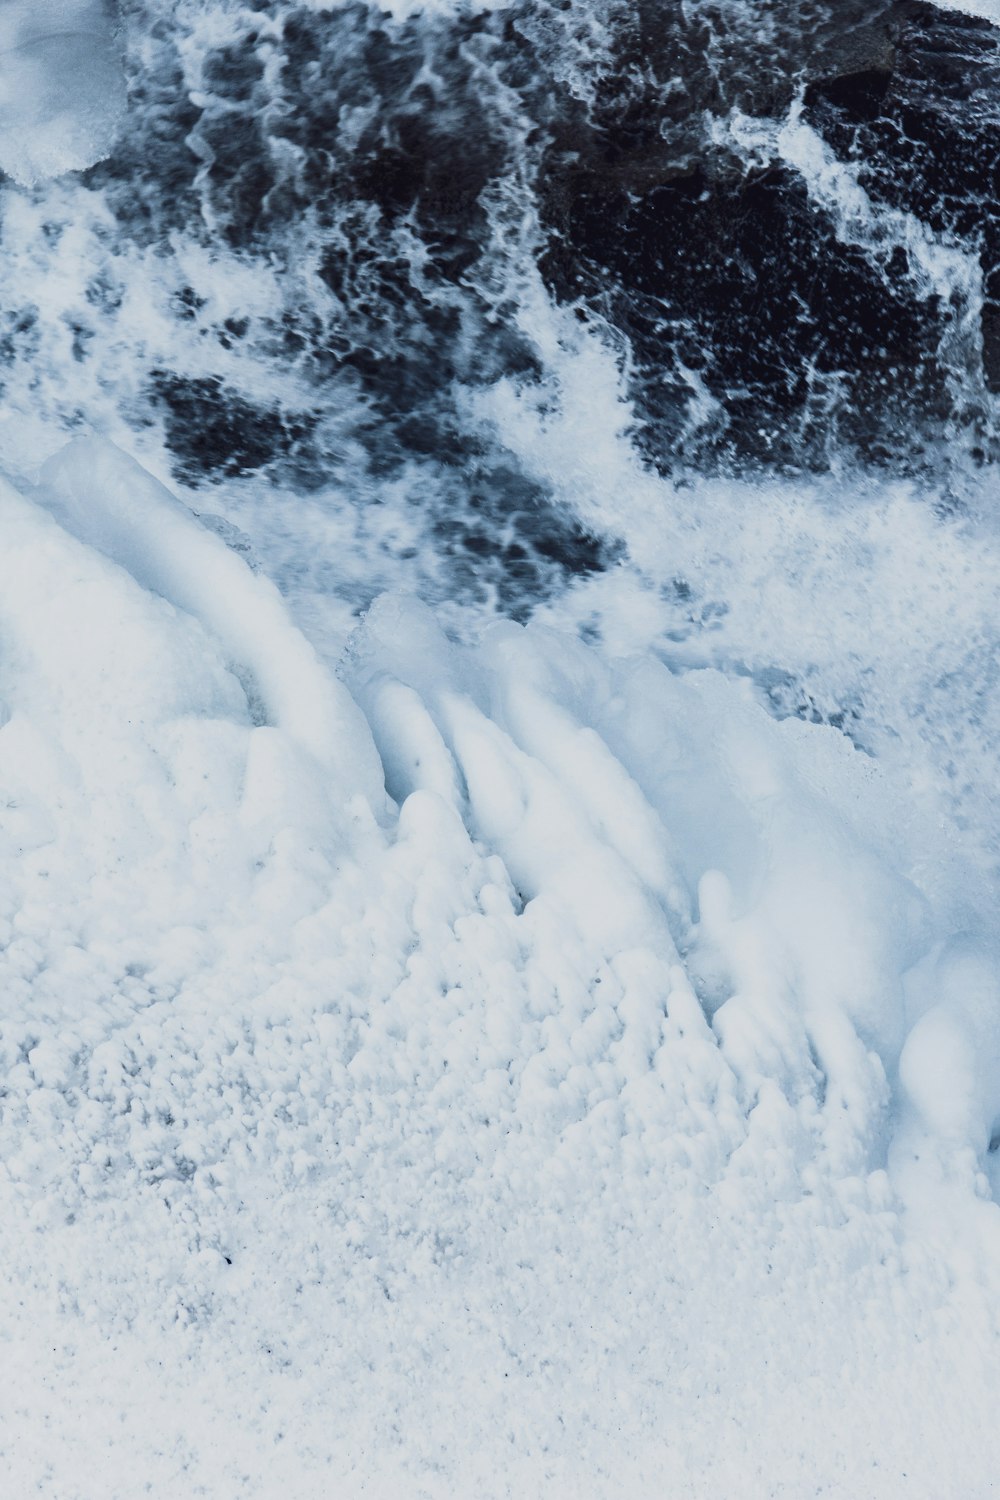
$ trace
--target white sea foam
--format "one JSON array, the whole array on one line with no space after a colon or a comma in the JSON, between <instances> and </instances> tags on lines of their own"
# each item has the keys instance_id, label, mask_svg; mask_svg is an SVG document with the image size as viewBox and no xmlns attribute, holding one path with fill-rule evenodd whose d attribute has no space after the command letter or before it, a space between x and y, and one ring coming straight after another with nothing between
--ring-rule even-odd
<instances>
[{"instance_id":1,"label":"white sea foam","mask_svg":"<svg viewBox=\"0 0 1000 1500\"><path fill-rule=\"evenodd\" d=\"M34 134L10 115L3 191L5 381L0 484L0 1320L7 1490L89 1500L155 1494L448 1496L666 1494L980 1496L997 1470L1000 1035L997 525L988 469L961 491L856 471L757 481L658 475L638 456L621 339L551 300L534 263L541 233L518 181L495 194L488 306L513 308L542 373L458 388L462 430L541 482L558 511L624 545L619 562L538 601L527 627L500 620L488 595L455 595L445 506L455 471L415 457L384 479L351 447L371 408L346 378L328 424L338 465L324 483L217 471L211 491L180 485L147 386L151 370L306 412L316 391L295 359L267 359L289 307L334 333L345 314L315 272L310 223L296 223L281 266L194 227L147 239L120 234L109 189L59 175L98 151L100 136ZM795 113L783 121L721 121L717 140L795 171L846 242L878 260L902 243L919 293L954 298L956 338L974 338L979 263L905 214L878 209ZM200 48L260 24L239 6L182 6L188 86L200 84ZM5 11L2 68L18 65L26 7ZM58 93L60 59L43 48L46 85Z\"/></svg>"},{"instance_id":2,"label":"white sea foam","mask_svg":"<svg viewBox=\"0 0 1000 1500\"><path fill-rule=\"evenodd\" d=\"M7 0L0 14L0 170L26 185L91 166L108 152L124 103L124 82L120 44L116 36L114 7L107 0Z\"/></svg>"},{"instance_id":3,"label":"white sea foam","mask_svg":"<svg viewBox=\"0 0 1000 1500\"><path fill-rule=\"evenodd\" d=\"M1000 4L995 0L934 0L939 8L957 11L972 16L987 20L1000 26Z\"/></svg>"},{"instance_id":4,"label":"white sea foam","mask_svg":"<svg viewBox=\"0 0 1000 1500\"><path fill-rule=\"evenodd\" d=\"M555 1487L601 1496L633 1484L692 1495L759 1463L771 1494L799 1494L809 1474L835 1472L834 1493L855 1494L878 1462L891 1495L916 1455L928 1495L958 1482L970 1494L996 1455L984 1406L997 1374L997 1343L971 1321L991 1286L1000 1213L987 1199L988 1147L999 1106L994 949L988 928L954 929L967 873L909 806L909 789L831 729L769 719L746 688L711 671L675 676L647 653L622 661L548 629L498 624L475 648L450 644L426 607L399 595L378 601L351 642L342 673L371 727L398 811L380 828L367 725L313 656L270 589L122 454L94 442L72 445L48 467L38 492L3 490L0 571L4 1031L3 1328L19 1372L10 1483L26 1487L37 1467L44 1390L58 1379L63 1419L44 1451L55 1492L76 1496L81 1464L107 1496L125 1494L136 1465L160 1488L176 1479L265 1496L285 1474L301 1495L326 1495L330 1463L349 1475L347 1491L500 1494L545 1470ZM816 1420L817 1402L835 1402L852 1440ZM888 1392L920 1420L887 1427ZM261 723L247 671L272 709Z\"/></svg>"}]
</instances>

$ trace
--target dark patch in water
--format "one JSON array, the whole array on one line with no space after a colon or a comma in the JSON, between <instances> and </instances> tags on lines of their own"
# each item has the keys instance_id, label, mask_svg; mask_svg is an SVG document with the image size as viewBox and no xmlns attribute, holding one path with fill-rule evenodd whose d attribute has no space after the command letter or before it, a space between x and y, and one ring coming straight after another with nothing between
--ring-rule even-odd
<instances>
[{"instance_id":1,"label":"dark patch in water","mask_svg":"<svg viewBox=\"0 0 1000 1500\"><path fill-rule=\"evenodd\" d=\"M308 416L255 407L215 378L185 379L160 371L153 371L151 380L155 398L165 409L166 437L180 478L194 487L207 477L246 475L267 466L279 455L290 455L307 437L311 423Z\"/></svg>"},{"instance_id":2,"label":"dark patch in water","mask_svg":"<svg viewBox=\"0 0 1000 1500\"><path fill-rule=\"evenodd\" d=\"M948 411L944 374L935 357L940 331L938 306L918 301L907 283L903 257L883 276L860 249L841 243L827 217L810 202L800 178L780 167L739 178L700 169L635 197L580 197L568 220L575 294L598 302L627 333L638 359L636 386L644 422L640 439L654 460L669 468L686 441L698 461L750 459L783 468L823 465L831 405L837 406L839 425L869 460L890 458L924 415ZM718 416L707 429L684 438L692 376L717 405ZM556 285L567 281L561 241L546 260L546 272Z\"/></svg>"},{"instance_id":3,"label":"dark patch in water","mask_svg":"<svg viewBox=\"0 0 1000 1500\"><path fill-rule=\"evenodd\" d=\"M859 163L862 185L873 200L914 213L937 234L946 234L979 248L987 293L982 327L985 376L990 391L1000 391L1000 33L986 21L924 5L916 8L899 38L892 70L876 82L863 76L813 85L807 93L808 116L841 157Z\"/></svg>"},{"instance_id":4,"label":"dark patch in water","mask_svg":"<svg viewBox=\"0 0 1000 1500\"><path fill-rule=\"evenodd\" d=\"M433 528L441 553L451 559L455 574L471 592L487 595L492 592L501 608L516 619L526 617L532 603L548 595L569 578L601 571L618 554L615 545L584 530L567 511L551 505L544 490L516 471L502 467L480 467L469 473L467 504L447 510Z\"/></svg>"},{"instance_id":5,"label":"dark patch in water","mask_svg":"<svg viewBox=\"0 0 1000 1500\"><path fill-rule=\"evenodd\" d=\"M175 22L130 0L137 33L127 123L113 158L84 175L118 219L107 239L155 253L176 277L172 314L199 342L192 370L165 369L162 353L122 400L133 421L162 420L178 477L195 486L256 472L308 490L406 481L416 468L429 479L412 487L460 591L490 590L515 614L570 575L605 567L610 552L579 528L455 396L504 378L528 386L552 376L519 317L517 277L538 253L549 292L619 339L643 455L662 469L819 469L857 457L909 473L991 454L990 390L1000 389L1000 68L994 29L914 0L796 0L726 6L635 0L596 13L585 0L531 0L489 14L415 15L400 23L359 2L328 10L268 0L226 10L226 40L200 53ZM705 124L734 110L780 118L799 92L807 118L841 160L857 163L872 201L903 209L981 255L986 283L982 364L975 340L957 338L962 308L921 294L901 246L886 254L843 242L793 170L753 168L711 142ZM227 298L215 259L233 256L273 289L252 314ZM112 274L86 295L111 327L121 297ZM33 331L8 319L2 331L4 356L26 359ZM81 321L80 353L93 360L100 348ZM283 401L262 407L257 392L276 388ZM177 257L178 240L198 246L198 256Z\"/></svg>"}]
</instances>

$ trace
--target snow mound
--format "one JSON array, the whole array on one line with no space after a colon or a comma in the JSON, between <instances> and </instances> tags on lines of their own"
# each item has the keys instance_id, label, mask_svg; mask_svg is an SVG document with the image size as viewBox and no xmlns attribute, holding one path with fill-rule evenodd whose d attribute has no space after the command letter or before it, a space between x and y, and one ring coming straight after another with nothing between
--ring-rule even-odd
<instances>
[{"instance_id":1,"label":"snow mound","mask_svg":"<svg viewBox=\"0 0 1000 1500\"><path fill-rule=\"evenodd\" d=\"M0 12L0 170L25 186L90 166L107 154L125 101L124 75L111 0L6 0Z\"/></svg>"},{"instance_id":2,"label":"snow mound","mask_svg":"<svg viewBox=\"0 0 1000 1500\"><path fill-rule=\"evenodd\" d=\"M920 885L927 836L877 766L830 729L770 721L742 688L711 671L674 676L650 656L617 662L545 628L498 625L475 648L455 646L417 601L383 597L354 634L337 680L298 633L275 590L128 458L91 439L59 454L30 495L0 486L0 973L3 983L0 1238L6 1271L0 1323L8 1348L0 1400L18 1416L6 1457L12 1492L111 1497L134 1494L137 1472L159 1493L325 1496L338 1494L784 1494L891 1495L981 1494L1000 1457L989 1405L997 1377L997 1211L987 1192L1000 1062L996 953L960 887ZM53 1388L60 1391L59 1438L44 1426Z\"/></svg>"}]
</instances>

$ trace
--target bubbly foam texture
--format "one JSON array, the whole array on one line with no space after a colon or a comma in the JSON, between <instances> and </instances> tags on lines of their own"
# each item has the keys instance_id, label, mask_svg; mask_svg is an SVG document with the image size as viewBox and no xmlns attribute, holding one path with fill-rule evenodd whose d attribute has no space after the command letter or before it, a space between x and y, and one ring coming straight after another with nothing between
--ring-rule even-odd
<instances>
[{"instance_id":1,"label":"bubbly foam texture","mask_svg":"<svg viewBox=\"0 0 1000 1500\"><path fill-rule=\"evenodd\" d=\"M641 129L611 85L667 93L625 7L331 6L150 0L122 7L130 94L118 137L43 165L43 136L0 130L0 149L25 152L1 189L0 938L5 1363L0 1391L17 1418L9 1485L26 1494L43 1467L51 1494L131 1495L139 1472L160 1492L331 1494L405 1495L802 1493L979 1495L994 1472L1000 1089L997 539L980 257L959 232L882 198L864 165L833 153L799 87L767 113L730 82L733 34L772 51L784 34L755 7L684 9L682 38L704 19L721 103L696 129L717 168L787 181L864 276L926 312L947 412L913 433L913 457L860 455L827 368L788 427L803 463L720 462L728 414L709 358L652 372L677 393L668 463L641 350L607 297L565 288L553 267L554 171L596 120ZM0 75L21 42L3 33Z\"/></svg>"},{"instance_id":2,"label":"bubbly foam texture","mask_svg":"<svg viewBox=\"0 0 1000 1500\"><path fill-rule=\"evenodd\" d=\"M705 1476L765 1461L777 1492L794 1493L810 1465L839 1465L845 1495L873 1462L901 1464L916 1441L929 1485L958 1470L976 1485L997 1348L975 1320L999 1232L985 1174L1000 1101L995 952L988 927L954 924L967 906L966 867L894 779L832 728L771 719L744 688L714 671L674 675L647 653L622 661L538 625L497 624L475 648L450 643L424 604L385 595L353 636L337 681L320 667L267 584L118 450L90 440L60 454L33 493L2 489L3 874L5 1261L19 1300L4 1299L3 1325L25 1371L17 1397L25 1425L13 1472L28 1479L41 1392L58 1377L69 1414L49 1460L59 1487L84 1456L100 1463L108 1493L125 1493L102 1426L76 1422L98 1388L118 1412L126 1452L167 1477L183 1462L206 1483L230 1483L246 1448L268 1450L280 1420L299 1489L321 1495L330 1456L367 1484L483 1490L536 1471L538 1444L559 1481L610 1495L622 1472L696 1494ZM816 1412L801 1369L851 1417L851 1455L819 1431L792 1450L767 1410ZM886 1368L921 1413L931 1391L945 1427L886 1441L869 1410ZM155 1455L123 1376L154 1347L190 1396L149 1381L166 1438ZM265 1451L248 1492L265 1494L284 1464ZM512 1458L494 1420L500 1399L521 1433ZM721 1439L705 1393L716 1384L731 1418ZM690 1439L649 1439L668 1415ZM394 804L370 780L376 748ZM471 1358L483 1372L471 1389L454 1381ZM195 1402L212 1412L212 1441L202 1439ZM278 1387L289 1379L303 1396L292 1411ZM331 1405L351 1427L325 1437ZM75 1355L77 1326L99 1332Z\"/></svg>"},{"instance_id":3,"label":"bubbly foam texture","mask_svg":"<svg viewBox=\"0 0 1000 1500\"><path fill-rule=\"evenodd\" d=\"M26 186L91 166L109 152L124 104L124 82L121 56L111 7L102 0L8 0L0 20L0 170Z\"/></svg>"}]
</instances>

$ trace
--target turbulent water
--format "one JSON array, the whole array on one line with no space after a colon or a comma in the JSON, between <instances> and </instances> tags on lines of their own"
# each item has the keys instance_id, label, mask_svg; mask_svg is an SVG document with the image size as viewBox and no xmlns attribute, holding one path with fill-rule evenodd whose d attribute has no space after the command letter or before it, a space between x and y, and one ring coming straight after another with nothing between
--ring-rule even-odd
<instances>
[{"instance_id":1,"label":"turbulent water","mask_svg":"<svg viewBox=\"0 0 1000 1500\"><path fill-rule=\"evenodd\" d=\"M972 1360L969 1328L996 1330L996 1296L947 1297L997 1227L983 1215L1000 1183L1000 928L1000 19L991 0L532 0L484 5L251 0L8 0L0 24L0 462L5 477L0 750L12 892L1 917L16 1004L0 1034L9 1083L12 1194L58 1242L40 1291L60 1375L37 1363L29 1396L1 1387L32 1432L51 1377L71 1384L64 1451L39 1494L137 1494L87 1427L86 1383L107 1380L162 1493L328 1495L325 1461L353 1494L786 1493L986 1495L989 1465L933 1429L934 1389L968 1367L968 1432L996 1363L996 1343ZM224 1431L257 1444L246 1471L190 1434L198 1401L167 1410L164 1452L136 1427L126 1375L173 1325L219 1329L225 1356L185 1346ZM75 1222L91 1212L152 1266L150 1285L73 1266ZM780 1403L826 1432L835 1402L849 1403L856 1443L791 1454ZM864 1404L880 1358L915 1425L888 1441ZM975 1226L951 1259L913 1248L901 1203L934 1241L945 1219ZM261 1422L298 1433L300 1470L264 1454ZM334 1459L324 1450L322 1390L364 1389L340 1406ZM234 1301L205 1257L232 1265L237 1241L253 1270ZM74 1377L65 1320L101 1331ZM498 1458L502 1382L512 1374L511 1462ZM297 1408L267 1364L277 1346L303 1397ZM795 1340L803 1312L820 1325L815 1367ZM65 1478L79 1461L109 1465L91 1490ZM338 1308L313 1327L302 1285ZM746 1286L718 1290L747 1242ZM43 1473L30 1442L17 1451L25 1484ZM463 1406L456 1381L497 1363ZM712 1449L716 1401L737 1436ZM907 1443L922 1451L926 1478L906 1481ZM117 1336L139 1339L123 1368L107 1352ZM31 1235L8 1254L30 1283ZM913 1185L931 1156L940 1200ZM270 1326L265 1284L291 1321ZM170 720L169 751L141 736ZM600 984L617 1017L601 1031Z\"/></svg>"},{"instance_id":2,"label":"turbulent water","mask_svg":"<svg viewBox=\"0 0 1000 1500\"><path fill-rule=\"evenodd\" d=\"M132 0L115 20L129 92L110 152L87 171L3 194L2 456L9 473L28 474L72 432L108 434L204 512L235 525L285 591L313 639L335 655L354 616L385 586L417 591L465 635L494 613L524 620L540 610L617 646L651 646L672 663L711 662L750 676L775 711L834 723L868 750L894 751L901 736L912 768L947 789L952 815L991 867L997 852L994 661L996 387L1000 381L1000 231L995 212L998 52L989 23L925 5L594 4L412 8ZM36 134L30 112L8 130L9 160ZM75 96L76 69L54 55L52 86Z\"/></svg>"}]
</instances>

